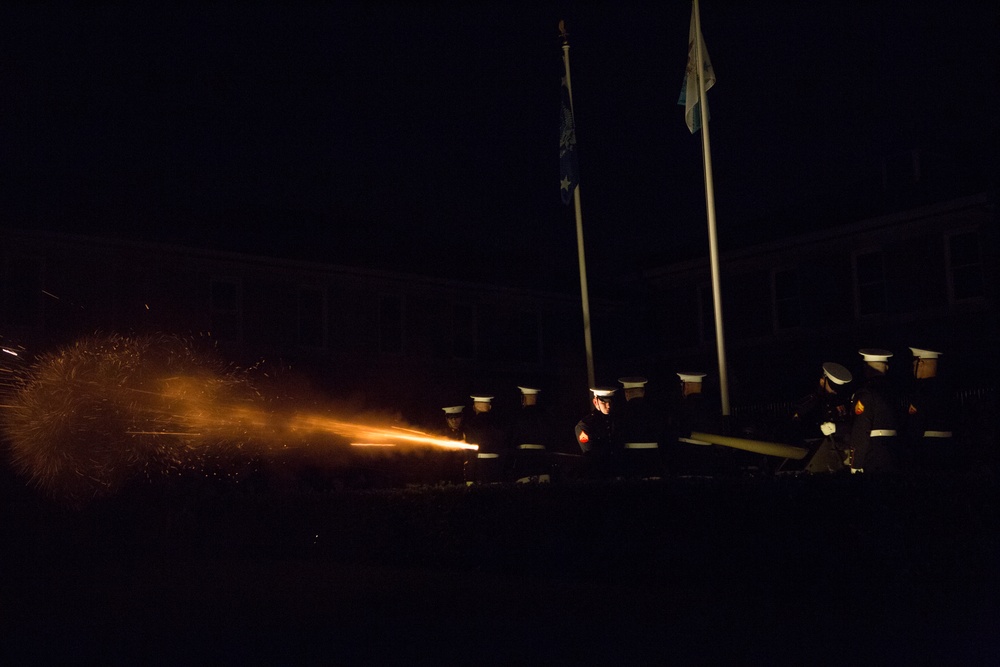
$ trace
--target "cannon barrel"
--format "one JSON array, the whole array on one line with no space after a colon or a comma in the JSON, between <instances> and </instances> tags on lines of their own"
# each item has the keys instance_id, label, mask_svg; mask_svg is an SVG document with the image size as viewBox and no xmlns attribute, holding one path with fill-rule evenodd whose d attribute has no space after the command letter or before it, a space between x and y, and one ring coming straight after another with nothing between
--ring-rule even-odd
<instances>
[{"instance_id":1,"label":"cannon barrel","mask_svg":"<svg viewBox=\"0 0 1000 667\"><path fill-rule=\"evenodd\" d=\"M715 444L766 455L799 460L805 458L808 453L807 449L784 444L699 432L691 432L691 438Z\"/></svg>"}]
</instances>

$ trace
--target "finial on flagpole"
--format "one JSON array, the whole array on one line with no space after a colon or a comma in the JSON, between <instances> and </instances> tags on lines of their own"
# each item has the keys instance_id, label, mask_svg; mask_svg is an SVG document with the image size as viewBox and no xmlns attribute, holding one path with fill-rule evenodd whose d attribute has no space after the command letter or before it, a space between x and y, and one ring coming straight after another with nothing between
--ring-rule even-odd
<instances>
[{"instance_id":1,"label":"finial on flagpole","mask_svg":"<svg viewBox=\"0 0 1000 667\"><path fill-rule=\"evenodd\" d=\"M559 27L560 35L563 41L563 44L566 45L568 44L568 36L569 34L566 29L564 20L559 20Z\"/></svg>"}]
</instances>

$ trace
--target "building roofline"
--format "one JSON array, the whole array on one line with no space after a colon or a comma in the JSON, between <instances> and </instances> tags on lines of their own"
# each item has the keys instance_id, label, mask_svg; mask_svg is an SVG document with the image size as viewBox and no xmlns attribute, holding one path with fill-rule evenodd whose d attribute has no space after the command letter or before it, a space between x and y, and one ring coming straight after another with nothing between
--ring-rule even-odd
<instances>
[{"instance_id":1,"label":"building roofline","mask_svg":"<svg viewBox=\"0 0 1000 667\"><path fill-rule=\"evenodd\" d=\"M305 271L329 275L344 275L433 286L488 291L555 300L569 300L577 298L570 294L488 283L478 283L473 281L432 277L419 274L320 262L313 260L301 260L222 250L209 249L183 245L41 230L31 230L1 226L0 234L12 235L63 243L85 244L110 249L140 249L151 253L166 254L206 260L227 261L250 265L268 266L277 269Z\"/></svg>"},{"instance_id":2,"label":"building roofline","mask_svg":"<svg viewBox=\"0 0 1000 667\"><path fill-rule=\"evenodd\" d=\"M786 250L830 240L852 236L862 232L873 232L905 223L914 223L946 213L988 206L991 200L990 194L985 192L977 194L852 222L785 238L747 246L720 252L720 260L736 261L745 258L778 250ZM710 258L707 255L666 264L642 271L643 277L650 278L686 272L708 265Z\"/></svg>"}]
</instances>

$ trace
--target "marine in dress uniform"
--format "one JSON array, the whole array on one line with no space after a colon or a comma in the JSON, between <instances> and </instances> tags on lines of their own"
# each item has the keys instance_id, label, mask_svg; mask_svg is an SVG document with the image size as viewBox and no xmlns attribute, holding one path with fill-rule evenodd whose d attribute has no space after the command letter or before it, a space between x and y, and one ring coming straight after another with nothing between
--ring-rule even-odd
<instances>
[{"instance_id":1,"label":"marine in dress uniform","mask_svg":"<svg viewBox=\"0 0 1000 667\"><path fill-rule=\"evenodd\" d=\"M920 348L910 347L913 357L913 378L906 402L906 410L903 416L903 440L908 459L920 471L940 471L953 470L957 467L958 457L953 430L954 402L953 393L947 388L938 375L940 352Z\"/></svg>"},{"instance_id":2,"label":"marine in dress uniform","mask_svg":"<svg viewBox=\"0 0 1000 667\"><path fill-rule=\"evenodd\" d=\"M462 450L452 452L442 452L441 455L443 463L442 470L440 474L441 480L450 483L456 483L461 481L465 474L464 470L469 452ZM444 436L449 439L464 442L465 438L464 421L464 405L455 405L442 408L445 420Z\"/></svg>"},{"instance_id":3,"label":"marine in dress uniform","mask_svg":"<svg viewBox=\"0 0 1000 667\"><path fill-rule=\"evenodd\" d=\"M618 475L618 467L621 444L617 417L613 415L612 398L618 389L608 387L596 387L590 389L592 396L592 411L578 422L575 427L576 438L584 457L586 471L591 478L612 478Z\"/></svg>"},{"instance_id":4,"label":"marine in dress uniform","mask_svg":"<svg viewBox=\"0 0 1000 667\"><path fill-rule=\"evenodd\" d=\"M721 421L721 409L710 400L703 390L703 380L707 374L703 372L686 371L677 373L680 385L676 406L672 412L672 428L676 437L676 449L668 458L668 467L683 475L714 475L731 471L733 464L731 451L722 451L729 449L691 438L692 432L723 433Z\"/></svg>"},{"instance_id":5,"label":"marine in dress uniform","mask_svg":"<svg viewBox=\"0 0 1000 667\"><path fill-rule=\"evenodd\" d=\"M484 394L471 395L473 413L467 421L465 429L467 443L478 445L478 450L467 459L466 484L491 484L503 481L503 471L507 462L506 442L501 422L492 409L493 396Z\"/></svg>"},{"instance_id":6,"label":"marine in dress uniform","mask_svg":"<svg viewBox=\"0 0 1000 667\"><path fill-rule=\"evenodd\" d=\"M618 378L623 387L625 402L621 407L620 423L621 427L623 471L627 477L642 479L659 479L664 472L661 444L665 431L664 421L646 396L647 378L639 376L629 376Z\"/></svg>"},{"instance_id":7,"label":"marine in dress uniform","mask_svg":"<svg viewBox=\"0 0 1000 667\"><path fill-rule=\"evenodd\" d=\"M888 369L888 360L894 355L890 351L872 348L859 350L864 362L864 380L852 397L852 422L847 443L848 449L848 463L852 473L858 472L875 473L894 472L897 467L898 418L893 395L886 373Z\"/></svg>"},{"instance_id":8,"label":"marine in dress uniform","mask_svg":"<svg viewBox=\"0 0 1000 667\"><path fill-rule=\"evenodd\" d=\"M712 432L713 419L710 414L710 409L705 395L703 391L703 380L706 374L702 372L678 372L677 375L680 381L677 408L674 412L680 439L684 440L688 439L692 431Z\"/></svg>"},{"instance_id":9,"label":"marine in dress uniform","mask_svg":"<svg viewBox=\"0 0 1000 667\"><path fill-rule=\"evenodd\" d=\"M465 441L465 436L463 423L464 419L463 411L465 406L461 405L442 407L446 423L445 434L447 438L458 441Z\"/></svg>"},{"instance_id":10,"label":"marine in dress uniform","mask_svg":"<svg viewBox=\"0 0 1000 667\"><path fill-rule=\"evenodd\" d=\"M549 451L553 438L552 428L539 402L540 389L526 386L517 386L521 396L521 407L512 419L509 445L511 462L510 469L510 477L516 482L551 482Z\"/></svg>"},{"instance_id":11,"label":"marine in dress uniform","mask_svg":"<svg viewBox=\"0 0 1000 667\"><path fill-rule=\"evenodd\" d=\"M837 472L843 470L846 453L845 441L848 435L851 413L850 396L848 388L853 379L852 373L843 365L833 362L825 362L815 391L797 402L792 418L796 440L811 450L811 455L805 468L805 472Z\"/></svg>"}]
</instances>

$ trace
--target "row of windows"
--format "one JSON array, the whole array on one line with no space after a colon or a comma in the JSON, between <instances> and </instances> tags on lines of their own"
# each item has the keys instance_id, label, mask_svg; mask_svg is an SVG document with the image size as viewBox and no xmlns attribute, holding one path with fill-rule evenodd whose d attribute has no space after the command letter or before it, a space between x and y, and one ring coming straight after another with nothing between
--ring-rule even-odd
<instances>
[{"instance_id":1,"label":"row of windows","mask_svg":"<svg viewBox=\"0 0 1000 667\"><path fill-rule=\"evenodd\" d=\"M68 262L54 250L51 257L7 252L0 295L5 326L56 330L70 324L83 331L118 326L127 331L144 317L149 324L210 333L221 341L298 346L344 354L377 354L433 359L536 364L558 351L559 341L578 341L578 310L573 302L562 316L547 305L511 300L502 307L457 295L398 291L360 284L352 290L319 285L300 285L223 275L209 278L198 269L178 275L173 269L149 265L134 257L130 262ZM966 232L899 240L837 256L814 247L793 266L761 266L757 270L723 279L727 334L749 340L803 327L897 314L939 310L987 296L981 233ZM642 326L654 329L657 349L679 349L715 340L715 321L711 285L665 288ZM102 267L128 264L127 268L101 273ZM60 268L50 276L47 266Z\"/></svg>"},{"instance_id":2,"label":"row of windows","mask_svg":"<svg viewBox=\"0 0 1000 667\"><path fill-rule=\"evenodd\" d=\"M927 252L916 252L911 244L901 269L894 269L886 250L880 248L857 251L852 255L853 303L854 316L860 319L888 314L892 312L916 312L934 301L934 294L940 293L945 306L982 299L985 295L985 283L980 234L974 230L950 235L945 238L945 254L942 273L934 272L925 260L934 253L933 245ZM769 270L770 289L771 331L775 333L800 327L815 320L805 302L816 297L817 290L810 286L801 268L777 268ZM715 339L715 321L711 285L701 285L699 291L701 341L707 342ZM809 265L805 273L813 274L826 268ZM737 284L736 288L742 294L749 288L744 284ZM750 281L748 277L740 275L740 282ZM734 307L739 311L741 303Z\"/></svg>"},{"instance_id":3,"label":"row of windows","mask_svg":"<svg viewBox=\"0 0 1000 667\"><path fill-rule=\"evenodd\" d=\"M539 362L542 350L540 317L536 311L521 309L500 317L490 309L466 303L452 303L440 319L428 326L416 327L416 304L409 308L408 300L399 294L383 294L378 297L376 314L373 321L365 321L364 311L355 312L350 322L340 324L362 332L355 337L367 341L382 355L404 355L420 351L439 359L493 361L508 361L533 364ZM212 278L210 310L212 335L220 341L233 342L245 340L242 284L238 278ZM296 343L304 347L324 349L330 346L331 326L325 289L313 286L298 287L295 307ZM282 313L272 313L273 317L282 317Z\"/></svg>"},{"instance_id":4,"label":"row of windows","mask_svg":"<svg viewBox=\"0 0 1000 667\"><path fill-rule=\"evenodd\" d=\"M298 286L260 276L207 275L198 270L181 273L165 271L137 260L133 269L99 271L108 263L99 258L68 265L54 251L51 256L8 253L3 256L0 313L7 333L34 331L74 335L100 329L206 332L220 342L299 347L342 354L398 355L415 358L537 364L543 357L541 312L555 312L550 308L510 299L503 306L433 293L379 293L377 286L357 285L349 289L315 284Z\"/></svg>"},{"instance_id":5,"label":"row of windows","mask_svg":"<svg viewBox=\"0 0 1000 667\"><path fill-rule=\"evenodd\" d=\"M542 359L542 329L539 314L533 310L519 309L501 314L489 307L465 303L456 303L447 308L443 322L437 322L431 327L414 327L410 321L416 319L405 298L397 295L384 295L380 298L378 324L379 353L402 356L416 350L427 350L433 358L444 359L494 362L501 361L534 364Z\"/></svg>"}]
</instances>

